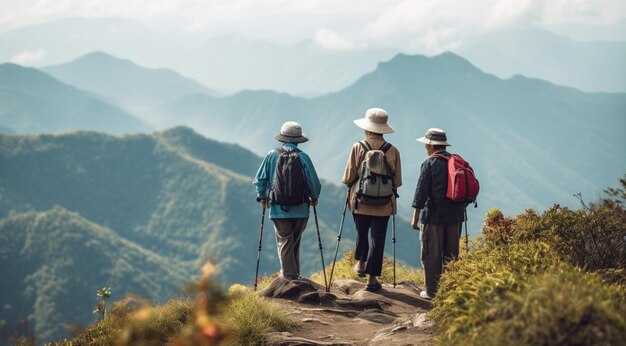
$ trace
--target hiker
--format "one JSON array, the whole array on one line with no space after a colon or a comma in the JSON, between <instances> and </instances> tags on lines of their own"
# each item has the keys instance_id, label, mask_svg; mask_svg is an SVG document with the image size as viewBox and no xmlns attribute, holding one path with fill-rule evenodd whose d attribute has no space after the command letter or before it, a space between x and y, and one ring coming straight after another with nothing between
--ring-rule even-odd
<instances>
[{"instance_id":1,"label":"hiker","mask_svg":"<svg viewBox=\"0 0 626 346\"><path fill-rule=\"evenodd\" d=\"M418 222L422 222L422 228L420 236L421 248L421 261L424 269L426 290L420 291L420 296L425 299L432 299L436 293L439 280L444 266L451 260L459 256L459 241L461 233L461 225L465 218L465 212L466 202L456 202L446 197L448 185L448 163L446 158L452 155L446 151L448 144L446 132L437 128L430 128L425 135L416 140L424 144L429 157L422 164L412 206L414 210L411 224L414 230L419 230Z\"/></svg>"},{"instance_id":2,"label":"hiker","mask_svg":"<svg viewBox=\"0 0 626 346\"><path fill-rule=\"evenodd\" d=\"M300 271L299 252L301 236L306 227L309 215L309 205L316 206L321 190L321 184L314 167L308 155L296 146L309 140L302 132L301 125L295 122L289 121L283 124L279 133L273 137L282 143L278 148L269 151L257 172L253 182L256 186L257 192L257 200L262 208L266 208L269 204L269 217L274 225L282 276L289 280L300 279Z\"/></svg>"},{"instance_id":3,"label":"hiker","mask_svg":"<svg viewBox=\"0 0 626 346\"><path fill-rule=\"evenodd\" d=\"M386 232L390 215L396 214L396 189L402 184L400 156L399 151L392 145L386 142L383 135L395 132L393 128L388 124L388 115L385 110L378 108L372 108L367 110L364 118L354 120L355 124L364 130L365 139L354 144L350 152L343 176L342 181L349 189L349 197L348 202L357 230L355 256L356 263L353 269L360 278L369 275L366 290L374 292L380 290L382 286L376 277L381 275ZM378 196L366 191L372 180L367 178L377 175L382 179L376 180L375 184L384 184L383 188L386 192ZM371 248L368 237L370 231L372 240Z\"/></svg>"}]
</instances>

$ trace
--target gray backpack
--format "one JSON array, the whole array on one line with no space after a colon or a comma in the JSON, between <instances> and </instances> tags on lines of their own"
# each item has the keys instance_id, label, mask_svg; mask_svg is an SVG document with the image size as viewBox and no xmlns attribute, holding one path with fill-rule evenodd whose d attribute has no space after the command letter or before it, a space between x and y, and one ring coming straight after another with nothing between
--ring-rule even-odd
<instances>
[{"instance_id":1,"label":"gray backpack","mask_svg":"<svg viewBox=\"0 0 626 346\"><path fill-rule=\"evenodd\" d=\"M373 150L366 141L359 141L365 150L365 157L361 164L356 199L355 208L358 208L359 203L375 206L384 205L390 202L393 194L393 173L388 163L385 155L392 145L386 142L377 150Z\"/></svg>"}]
</instances>

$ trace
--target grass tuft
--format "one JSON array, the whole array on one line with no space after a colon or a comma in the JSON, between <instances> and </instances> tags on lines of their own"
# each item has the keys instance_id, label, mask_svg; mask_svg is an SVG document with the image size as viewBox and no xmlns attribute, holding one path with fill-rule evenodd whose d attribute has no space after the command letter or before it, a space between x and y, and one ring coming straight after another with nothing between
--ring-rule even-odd
<instances>
[{"instance_id":1,"label":"grass tuft","mask_svg":"<svg viewBox=\"0 0 626 346\"><path fill-rule=\"evenodd\" d=\"M230 341L236 345L262 345L267 343L267 335L272 332L292 331L296 325L288 315L275 304L269 302L262 298L258 297L254 293L250 293L238 297L231 302L225 312L224 318L226 323L234 328L235 335Z\"/></svg>"}]
</instances>

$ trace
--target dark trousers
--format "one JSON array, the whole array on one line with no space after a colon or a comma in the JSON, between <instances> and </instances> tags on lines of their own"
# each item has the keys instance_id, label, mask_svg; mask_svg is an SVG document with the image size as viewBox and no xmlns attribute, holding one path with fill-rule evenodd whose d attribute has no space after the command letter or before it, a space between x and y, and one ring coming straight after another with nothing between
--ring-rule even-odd
<instances>
[{"instance_id":1,"label":"dark trousers","mask_svg":"<svg viewBox=\"0 0 626 346\"><path fill-rule=\"evenodd\" d=\"M389 216L374 216L357 214L353 214L357 232L356 241L355 260L366 262L365 273L376 276L380 276L382 271L383 258L385 241ZM371 248L370 246L368 236L371 230Z\"/></svg>"},{"instance_id":2,"label":"dark trousers","mask_svg":"<svg viewBox=\"0 0 626 346\"><path fill-rule=\"evenodd\" d=\"M290 219L273 219L277 244L278 253L281 267L281 275L290 280L299 278L300 274L300 256L299 252L301 237L306 227L308 219L304 218L292 218Z\"/></svg>"},{"instance_id":3,"label":"dark trousers","mask_svg":"<svg viewBox=\"0 0 626 346\"><path fill-rule=\"evenodd\" d=\"M428 224L424 224L420 235L421 245L421 259L424 271L426 290L430 297L434 297L437 291L439 280L445 264L459 255L459 240L461 232L461 223L454 224L442 224L436 225Z\"/></svg>"}]
</instances>

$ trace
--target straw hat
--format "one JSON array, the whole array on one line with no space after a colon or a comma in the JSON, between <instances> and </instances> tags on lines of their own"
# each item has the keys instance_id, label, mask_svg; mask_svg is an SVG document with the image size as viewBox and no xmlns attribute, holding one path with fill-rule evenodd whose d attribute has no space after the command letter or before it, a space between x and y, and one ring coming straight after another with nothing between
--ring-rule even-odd
<instances>
[{"instance_id":1,"label":"straw hat","mask_svg":"<svg viewBox=\"0 0 626 346\"><path fill-rule=\"evenodd\" d=\"M380 108L371 108L366 111L365 117L353 121L359 127L365 130L376 133L381 134L386 134L395 132L395 130L387 123L388 119L388 115L386 111Z\"/></svg>"},{"instance_id":2,"label":"straw hat","mask_svg":"<svg viewBox=\"0 0 626 346\"><path fill-rule=\"evenodd\" d=\"M423 137L418 138L417 141L425 144L432 145L438 145L451 146L447 141L446 131L436 128L430 128Z\"/></svg>"},{"instance_id":3,"label":"straw hat","mask_svg":"<svg viewBox=\"0 0 626 346\"><path fill-rule=\"evenodd\" d=\"M302 129L300 124L292 121L288 121L283 124L281 128L279 133L274 136L275 139L281 142L288 143L301 143L305 142L309 140L307 136L302 133Z\"/></svg>"}]
</instances>

